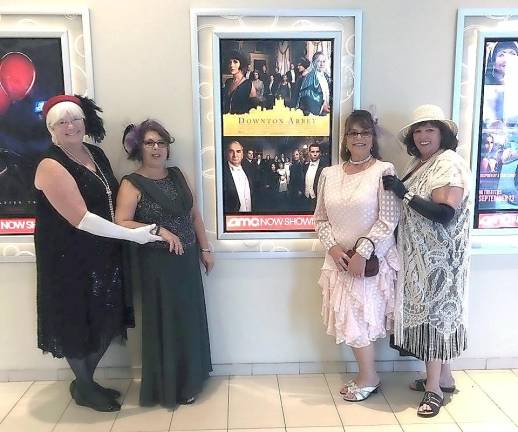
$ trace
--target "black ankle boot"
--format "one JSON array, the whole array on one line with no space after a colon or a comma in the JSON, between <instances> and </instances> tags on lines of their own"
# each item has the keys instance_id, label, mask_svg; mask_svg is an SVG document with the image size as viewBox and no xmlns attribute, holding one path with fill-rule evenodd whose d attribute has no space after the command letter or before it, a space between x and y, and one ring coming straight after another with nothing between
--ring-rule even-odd
<instances>
[{"instance_id":1,"label":"black ankle boot","mask_svg":"<svg viewBox=\"0 0 518 432\"><path fill-rule=\"evenodd\" d=\"M120 410L121 406L117 401L97 390L94 383L79 383L73 380L70 385L70 392L77 405L88 407L101 412L114 412Z\"/></svg>"}]
</instances>

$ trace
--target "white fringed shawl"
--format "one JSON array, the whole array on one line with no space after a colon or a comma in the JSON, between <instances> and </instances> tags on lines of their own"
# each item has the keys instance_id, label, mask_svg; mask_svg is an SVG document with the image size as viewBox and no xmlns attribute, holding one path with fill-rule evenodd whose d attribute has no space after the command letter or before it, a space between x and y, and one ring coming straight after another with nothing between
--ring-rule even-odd
<instances>
[{"instance_id":1,"label":"white fringed shawl","mask_svg":"<svg viewBox=\"0 0 518 432\"><path fill-rule=\"evenodd\" d=\"M470 205L469 198L470 174L464 160L452 150L447 150L434 156L413 174L405 183L409 190L422 198L430 199L433 190L443 186L456 186L464 188L464 195L460 207L456 209L453 220L444 225L430 221L404 203L398 235L398 250L403 261L401 270L398 277L395 318L395 344L425 361L434 360L447 361L458 356L466 349L467 301L467 282L469 258ZM412 163L410 171L416 166Z\"/></svg>"}]
</instances>

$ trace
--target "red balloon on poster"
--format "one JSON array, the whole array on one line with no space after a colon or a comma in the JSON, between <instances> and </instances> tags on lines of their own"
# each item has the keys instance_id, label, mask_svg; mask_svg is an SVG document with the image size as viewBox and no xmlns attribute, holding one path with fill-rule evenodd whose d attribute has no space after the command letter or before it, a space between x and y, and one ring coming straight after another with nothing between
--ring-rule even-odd
<instances>
[{"instance_id":1,"label":"red balloon on poster","mask_svg":"<svg viewBox=\"0 0 518 432\"><path fill-rule=\"evenodd\" d=\"M9 107L11 101L9 97L1 85L0 86L0 115L6 114L5 113Z\"/></svg>"},{"instance_id":2,"label":"red balloon on poster","mask_svg":"<svg viewBox=\"0 0 518 432\"><path fill-rule=\"evenodd\" d=\"M18 52L10 52L0 59L0 83L11 100L12 101L17 101L23 99L33 87L36 75L34 65L29 57L22 53Z\"/></svg>"}]
</instances>

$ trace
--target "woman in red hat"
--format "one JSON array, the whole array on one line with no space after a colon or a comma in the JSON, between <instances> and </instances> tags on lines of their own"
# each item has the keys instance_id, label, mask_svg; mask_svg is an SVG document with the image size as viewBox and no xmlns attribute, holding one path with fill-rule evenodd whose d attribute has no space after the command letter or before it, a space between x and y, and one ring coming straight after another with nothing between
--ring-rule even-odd
<instances>
[{"instance_id":1,"label":"woman in red hat","mask_svg":"<svg viewBox=\"0 0 518 432\"><path fill-rule=\"evenodd\" d=\"M114 201L118 186L108 160L100 148L83 142L85 134L98 143L104 138L105 133L102 121L95 111L101 111L90 99L74 96L60 95L47 100L43 112L53 143L43 155L36 171L35 180L37 196L35 240L37 272L38 347L58 358L65 357L76 377L70 386L71 395L78 405L87 406L99 411L116 411L121 408L116 399L121 395L118 391L102 387L93 380L94 371L113 338L125 335L126 329L134 324L131 309L125 299L121 276L121 243L113 239L122 239L143 243L161 239L150 231L155 227L150 225L135 229L124 228L114 224Z\"/></svg>"}]
</instances>

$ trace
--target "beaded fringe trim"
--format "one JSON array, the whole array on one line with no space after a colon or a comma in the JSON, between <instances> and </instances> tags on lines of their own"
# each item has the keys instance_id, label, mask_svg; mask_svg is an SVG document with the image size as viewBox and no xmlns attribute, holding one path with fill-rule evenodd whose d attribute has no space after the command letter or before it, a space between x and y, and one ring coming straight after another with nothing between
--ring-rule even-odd
<instances>
[{"instance_id":1,"label":"beaded fringe trim","mask_svg":"<svg viewBox=\"0 0 518 432\"><path fill-rule=\"evenodd\" d=\"M435 328L427 324L423 324L419 326L406 328L401 327L395 330L395 344L405 350L411 353L420 360L427 361L439 360L445 362L460 356L463 351L467 348L467 334L465 326L461 324L454 332L446 336Z\"/></svg>"}]
</instances>

